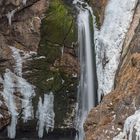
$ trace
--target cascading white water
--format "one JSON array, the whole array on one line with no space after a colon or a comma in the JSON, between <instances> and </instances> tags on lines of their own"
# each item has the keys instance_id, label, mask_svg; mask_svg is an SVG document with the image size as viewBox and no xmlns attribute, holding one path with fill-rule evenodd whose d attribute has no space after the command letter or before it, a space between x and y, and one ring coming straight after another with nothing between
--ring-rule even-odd
<instances>
[{"instance_id":1,"label":"cascading white water","mask_svg":"<svg viewBox=\"0 0 140 140\"><path fill-rule=\"evenodd\" d=\"M27 2L27 0L22 0L23 5L25 6Z\"/></svg>"},{"instance_id":2,"label":"cascading white water","mask_svg":"<svg viewBox=\"0 0 140 140\"><path fill-rule=\"evenodd\" d=\"M22 62L23 64L22 60L23 61L20 54L20 50L15 48L15 47L10 46L10 50L11 49L13 54L12 55L15 61L16 66L15 64L14 68L14 72L19 76L22 77Z\"/></svg>"},{"instance_id":3,"label":"cascading white water","mask_svg":"<svg viewBox=\"0 0 140 140\"><path fill-rule=\"evenodd\" d=\"M84 91L84 95L85 94L82 100L85 100L86 97L86 102L83 103L86 105L84 105L87 111L91 111L89 110L95 105L94 100L94 92L93 88L94 83L92 75L93 75L93 59L92 54L93 49L92 49L91 34L89 22L89 11L87 10L82 10L84 11L80 11L78 18L78 31L80 50L80 55L81 73L81 80L82 90L80 91Z\"/></svg>"},{"instance_id":4,"label":"cascading white water","mask_svg":"<svg viewBox=\"0 0 140 140\"><path fill-rule=\"evenodd\" d=\"M80 3L80 6L76 8L79 10L78 19L78 38L80 50L80 61L81 71L80 82L78 92L79 92L78 99L77 113L76 120L77 121L76 124L77 124L76 129L78 130L78 134L75 139L82 140L84 139L84 134L83 125L90 109L95 106L95 98L94 79L94 71L93 66L94 62L93 57L93 44L91 36L92 29L90 27L90 16L92 19L90 11L92 9L89 9L88 5L84 8L83 9L82 4L86 4L85 5L87 4L81 1L74 1L74 4L79 5Z\"/></svg>"}]
</instances>

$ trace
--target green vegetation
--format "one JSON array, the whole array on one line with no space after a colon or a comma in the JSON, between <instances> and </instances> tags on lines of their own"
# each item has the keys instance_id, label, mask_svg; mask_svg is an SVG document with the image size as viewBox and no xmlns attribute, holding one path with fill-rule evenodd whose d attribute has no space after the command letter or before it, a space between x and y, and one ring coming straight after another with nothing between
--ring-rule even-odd
<instances>
[{"instance_id":1,"label":"green vegetation","mask_svg":"<svg viewBox=\"0 0 140 140\"><path fill-rule=\"evenodd\" d=\"M60 68L59 64L59 60L61 60L62 55L61 51L62 47L68 48L72 48L72 43L76 41L77 41L77 34L75 21L71 12L71 8L67 5L66 5L60 0L54 0L50 1L50 6L48 10L47 9L46 17L42 20L41 33L41 38L40 45L38 49L38 52L39 56L44 56L47 58L39 59L35 59L29 63L32 73L30 73L27 77L36 87L36 97L35 97L33 102L34 102L35 109L37 108L37 104L39 96L43 97L45 93L49 93L51 90L54 94L55 101L54 105L55 115L56 113L55 121L55 125L56 127L65 126L64 121L67 117L68 118L67 114L71 114L72 110L71 106L75 103L76 99L76 95L78 80L77 78L73 78L72 75L65 72L65 67L61 66ZM55 64L57 60L58 62L57 67Z\"/></svg>"}]
</instances>

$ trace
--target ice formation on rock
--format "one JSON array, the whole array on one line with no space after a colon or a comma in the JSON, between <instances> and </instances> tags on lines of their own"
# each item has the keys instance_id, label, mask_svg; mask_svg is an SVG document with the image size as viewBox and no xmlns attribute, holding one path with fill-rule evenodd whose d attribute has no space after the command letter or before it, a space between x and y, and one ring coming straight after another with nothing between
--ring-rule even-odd
<instances>
[{"instance_id":1,"label":"ice formation on rock","mask_svg":"<svg viewBox=\"0 0 140 140\"><path fill-rule=\"evenodd\" d=\"M2 80L3 86L3 90L2 94L4 98L4 99L9 111L10 111L11 115L11 123L8 127L7 130L8 128L8 137L11 138L15 138L16 132L16 127L18 114L15 100L14 95L15 89L14 91L15 85L15 81L13 73L8 69L6 69L6 73L5 71L3 82Z\"/></svg>"},{"instance_id":2,"label":"ice formation on rock","mask_svg":"<svg viewBox=\"0 0 140 140\"><path fill-rule=\"evenodd\" d=\"M27 2L27 0L22 0L23 5L25 6Z\"/></svg>"},{"instance_id":3,"label":"ice formation on rock","mask_svg":"<svg viewBox=\"0 0 140 140\"><path fill-rule=\"evenodd\" d=\"M136 140L140 140L140 110L138 110L135 112L136 113L128 117L125 121L124 128L123 127L123 132L120 132L117 136L112 139L115 140L131 140L135 139Z\"/></svg>"},{"instance_id":4,"label":"ice formation on rock","mask_svg":"<svg viewBox=\"0 0 140 140\"><path fill-rule=\"evenodd\" d=\"M98 86L99 102L101 99L101 95L105 95L109 93L113 88L114 84L114 80L116 72L120 59L120 57L125 36L131 23L136 5L138 1L139 0L110 0L107 6L105 11L104 22L99 31L95 28L95 32L94 37L96 49L96 58L97 72L98 82Z\"/></svg>"},{"instance_id":5,"label":"ice formation on rock","mask_svg":"<svg viewBox=\"0 0 140 140\"><path fill-rule=\"evenodd\" d=\"M13 24L12 23L12 16L13 18L16 11L16 9L12 10L12 11L7 13L6 16L7 16L9 25Z\"/></svg>"},{"instance_id":6,"label":"ice formation on rock","mask_svg":"<svg viewBox=\"0 0 140 140\"><path fill-rule=\"evenodd\" d=\"M54 111L53 107L54 109L54 97L52 92L49 94L44 94L44 100L43 102L41 97L39 98L38 109L36 116L38 120L38 134L39 138L42 138L43 137L44 129L46 129L47 134L50 128L50 130L53 130L54 126L54 118L55 116Z\"/></svg>"}]
</instances>

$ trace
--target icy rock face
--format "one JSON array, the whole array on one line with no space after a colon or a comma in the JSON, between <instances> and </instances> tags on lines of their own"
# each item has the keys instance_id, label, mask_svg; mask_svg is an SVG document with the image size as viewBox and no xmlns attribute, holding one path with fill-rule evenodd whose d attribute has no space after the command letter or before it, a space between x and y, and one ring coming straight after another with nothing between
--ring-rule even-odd
<instances>
[{"instance_id":1,"label":"icy rock face","mask_svg":"<svg viewBox=\"0 0 140 140\"><path fill-rule=\"evenodd\" d=\"M19 113L17 110L18 110L16 103L17 102L16 97L16 93L19 92L22 96L24 98L20 98L17 100L20 100L22 105L21 110L23 110L22 113L22 117L25 123L28 120L32 119L33 115L33 113L32 100L31 100L34 95L34 87L28 83L25 79L22 78L17 76L8 69L6 69L6 71L4 75L4 78L3 83L4 89L2 93L3 96L7 106L8 106L8 108L12 117L11 119L11 123L8 127L8 137L11 138L15 138L16 132L16 126Z\"/></svg>"},{"instance_id":2,"label":"icy rock face","mask_svg":"<svg viewBox=\"0 0 140 140\"><path fill-rule=\"evenodd\" d=\"M23 115L22 117L25 122L33 117L33 112L32 103L31 99L34 94L34 87L28 83L25 79L22 78L17 76L8 69L6 69L6 73L4 74L4 78L3 83L4 89L2 93L7 106L10 112L12 117L11 119L11 123L8 127L8 137L11 138L15 138L16 131L16 127L18 116L19 113L17 112L16 99L16 93L19 92L23 97L21 100L19 97L19 101L20 99L22 103L22 107L21 107L23 110L22 115Z\"/></svg>"},{"instance_id":3,"label":"icy rock face","mask_svg":"<svg viewBox=\"0 0 140 140\"><path fill-rule=\"evenodd\" d=\"M129 27L133 17L134 11L135 8L138 1L139 0L110 0L106 8L105 13L105 17L103 25L102 24L101 28L99 32L96 28L95 31L95 36L96 56L97 73L98 81L98 86L99 102L101 99L101 95L105 95L109 93L113 88L114 84L114 80L117 68L119 63L121 51L122 51L122 47L124 39Z\"/></svg>"},{"instance_id":4,"label":"icy rock face","mask_svg":"<svg viewBox=\"0 0 140 140\"><path fill-rule=\"evenodd\" d=\"M32 97L35 95L34 86L33 86L25 80L22 76L22 64L24 60L20 54L21 52L24 54L24 58L28 58L32 53L30 54L24 52L14 47L10 46L11 49L13 54L12 55L15 61L14 72L16 73L11 72L11 70L7 69L2 80L2 77L0 81L2 83L4 88L2 94L12 117L11 119L11 123L8 127L8 137L11 138L15 138L16 132L17 118L18 120L19 111L16 110L20 109L17 107L17 102L21 102L21 112L23 121L26 122L29 120L30 120L34 117L33 116ZM19 98L17 94L18 92L22 97L23 98Z\"/></svg>"},{"instance_id":5,"label":"icy rock face","mask_svg":"<svg viewBox=\"0 0 140 140\"><path fill-rule=\"evenodd\" d=\"M123 132L120 132L117 136L112 139L115 140L134 140L132 139L140 140L140 110L138 110L135 112L136 113L132 115L127 118L125 122ZM134 137L133 133L134 135L135 133L135 139Z\"/></svg>"},{"instance_id":6,"label":"icy rock face","mask_svg":"<svg viewBox=\"0 0 140 140\"><path fill-rule=\"evenodd\" d=\"M18 115L17 108L15 103L14 94L14 87L15 87L13 74L11 73L9 69L6 69L6 73L4 75L4 80L2 81L4 86L3 93L2 93L5 100L6 104L7 105L12 117L11 118L11 123L8 127L8 137L13 138L15 138L16 132L17 117Z\"/></svg>"},{"instance_id":7,"label":"icy rock face","mask_svg":"<svg viewBox=\"0 0 140 140\"><path fill-rule=\"evenodd\" d=\"M39 138L42 138L43 137L44 129L46 129L47 134L50 128L52 132L53 128L54 128L54 118L55 116L53 108L54 104L53 105L54 99L54 97L52 92L48 95L49 94L44 94L44 100L43 102L41 97L39 98L38 109L36 116L38 120L38 134Z\"/></svg>"},{"instance_id":8,"label":"icy rock face","mask_svg":"<svg viewBox=\"0 0 140 140\"><path fill-rule=\"evenodd\" d=\"M10 46L11 49L13 54L12 55L15 61L16 66L14 66L15 73L19 76L21 77L22 75L22 61L23 61L20 54L20 50L14 47Z\"/></svg>"},{"instance_id":9,"label":"icy rock face","mask_svg":"<svg viewBox=\"0 0 140 140\"><path fill-rule=\"evenodd\" d=\"M21 56L20 53L22 52L24 54L24 58L26 58L30 57L33 53L34 52L25 53L25 52L14 47L10 47L13 53L13 55L12 55L15 61L14 71L15 71L17 81L16 84L17 89L16 89L20 94L21 92L22 97L23 97L22 101L23 117L22 117L25 122L30 119L32 118L33 114L32 100L31 100L34 95L35 95L34 86L33 86L27 82L23 77L22 79L22 64L24 60Z\"/></svg>"}]
</instances>

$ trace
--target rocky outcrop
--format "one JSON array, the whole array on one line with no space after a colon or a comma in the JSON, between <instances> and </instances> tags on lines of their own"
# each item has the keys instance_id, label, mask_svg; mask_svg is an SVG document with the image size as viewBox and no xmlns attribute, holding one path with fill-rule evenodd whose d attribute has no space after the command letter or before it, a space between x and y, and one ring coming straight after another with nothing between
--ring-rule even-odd
<instances>
[{"instance_id":1,"label":"rocky outcrop","mask_svg":"<svg viewBox=\"0 0 140 140\"><path fill-rule=\"evenodd\" d=\"M35 95L32 100L34 112L34 120L24 124L22 120L22 112L21 103L22 97L19 93L15 93L16 103L18 107L17 109L20 116L18 116L19 120L18 121L19 123L17 127L20 130L25 131L30 130L28 131L36 130L37 121L36 117L36 113L38 106L39 98L43 98L45 93L54 92L54 101L55 123L55 129L64 128L73 129L74 125L75 106L76 98L76 92L78 83L78 79L79 67L77 56L77 37L75 27L75 20L71 9L68 5L66 6L63 1L57 0L50 1L50 3L46 0L32 0L28 1L22 0L11 0L7 1L3 0L0 3L0 45L0 87L0 115L4 117L0 117L0 129L5 128L5 126L9 125L11 121L11 113L8 108L3 98L2 92L4 88L3 82L5 71L8 67L14 74L16 64L19 60L15 61L11 47L18 49L17 55L21 55L23 63L22 72L22 78L26 79L29 83L35 86ZM13 77L17 77L17 75Z\"/></svg>"},{"instance_id":2,"label":"rocky outcrop","mask_svg":"<svg viewBox=\"0 0 140 140\"><path fill-rule=\"evenodd\" d=\"M123 47L120 64L118 71L116 75L115 85L115 89L110 93L104 97L100 104L95 108L91 110L85 124L86 140L112 140L123 128L124 122L126 118L133 114L140 106L140 101L139 103L140 96L139 91L140 93L140 73L139 68L140 54L139 50L140 38L140 4L139 2L136 8L132 23L126 36Z\"/></svg>"},{"instance_id":3,"label":"rocky outcrop","mask_svg":"<svg viewBox=\"0 0 140 140\"><path fill-rule=\"evenodd\" d=\"M0 3L0 24L0 74L3 75L5 71L6 67L12 69L14 63L11 50L8 46L13 46L22 50L31 51L36 51L38 47L40 39L40 30L41 20L44 16L44 12L45 12L48 6L47 1L43 0L36 0L28 1L24 4L22 0L12 0L6 1L2 0ZM0 113L3 117L0 117L0 128L4 127L5 125L9 124L10 120L10 113L7 108L7 107L4 102L3 98L1 98ZM3 88L1 84L1 92Z\"/></svg>"}]
</instances>

